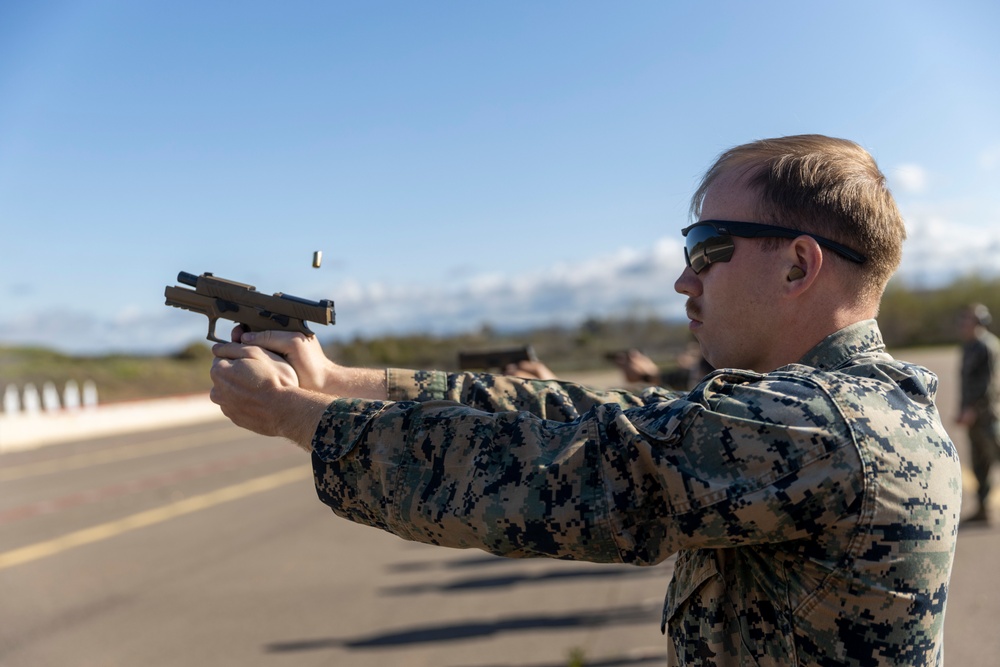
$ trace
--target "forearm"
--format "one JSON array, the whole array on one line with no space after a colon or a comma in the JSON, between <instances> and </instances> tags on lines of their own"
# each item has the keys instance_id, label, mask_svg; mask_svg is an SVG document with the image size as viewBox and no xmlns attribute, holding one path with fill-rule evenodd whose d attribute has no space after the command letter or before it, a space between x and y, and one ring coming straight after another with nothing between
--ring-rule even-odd
<instances>
[{"instance_id":1,"label":"forearm","mask_svg":"<svg viewBox=\"0 0 1000 667\"><path fill-rule=\"evenodd\" d=\"M335 397L348 397L375 400L386 400L388 395L385 369L361 368L350 368L338 366L331 364L322 385L322 393Z\"/></svg>"},{"instance_id":2,"label":"forearm","mask_svg":"<svg viewBox=\"0 0 1000 667\"><path fill-rule=\"evenodd\" d=\"M270 430L276 435L286 438L308 452L312 452L312 445L317 427L332 398L321 393L294 388L274 394L273 409L270 413L275 420L275 424Z\"/></svg>"},{"instance_id":3,"label":"forearm","mask_svg":"<svg viewBox=\"0 0 1000 667\"><path fill-rule=\"evenodd\" d=\"M241 339L244 346L261 348L277 355L294 369L298 386L306 390L317 392L331 397L346 396L382 400L387 397L385 371L381 369L350 368L339 365L326 357L318 340L313 336L307 336L297 333L269 331L243 333ZM232 359L248 356L243 346L219 345L214 348L216 355Z\"/></svg>"}]
</instances>

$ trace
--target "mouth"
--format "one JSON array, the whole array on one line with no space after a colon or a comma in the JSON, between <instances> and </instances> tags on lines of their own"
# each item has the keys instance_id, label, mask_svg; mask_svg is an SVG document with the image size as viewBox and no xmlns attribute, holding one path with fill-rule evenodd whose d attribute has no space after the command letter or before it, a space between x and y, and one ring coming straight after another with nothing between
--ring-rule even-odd
<instances>
[{"instance_id":1,"label":"mouth","mask_svg":"<svg viewBox=\"0 0 1000 667\"><path fill-rule=\"evenodd\" d=\"M689 328L693 329L701 326L702 324L700 309L696 305L689 301L686 305L686 315L690 321Z\"/></svg>"}]
</instances>

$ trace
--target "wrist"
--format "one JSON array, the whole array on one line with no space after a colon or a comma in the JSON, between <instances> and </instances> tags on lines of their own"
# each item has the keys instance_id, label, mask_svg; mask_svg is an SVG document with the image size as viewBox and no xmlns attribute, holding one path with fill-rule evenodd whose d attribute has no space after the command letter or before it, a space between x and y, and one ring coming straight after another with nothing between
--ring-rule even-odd
<instances>
[{"instance_id":1,"label":"wrist","mask_svg":"<svg viewBox=\"0 0 1000 667\"><path fill-rule=\"evenodd\" d=\"M320 382L317 391L332 396L337 396L344 395L342 390L343 374L346 369L327 359L321 371Z\"/></svg>"},{"instance_id":2,"label":"wrist","mask_svg":"<svg viewBox=\"0 0 1000 667\"><path fill-rule=\"evenodd\" d=\"M278 415L274 430L275 435L289 439L307 452L312 452L312 441L319 423L331 400L330 396L296 387L287 387L277 398L274 414Z\"/></svg>"}]
</instances>

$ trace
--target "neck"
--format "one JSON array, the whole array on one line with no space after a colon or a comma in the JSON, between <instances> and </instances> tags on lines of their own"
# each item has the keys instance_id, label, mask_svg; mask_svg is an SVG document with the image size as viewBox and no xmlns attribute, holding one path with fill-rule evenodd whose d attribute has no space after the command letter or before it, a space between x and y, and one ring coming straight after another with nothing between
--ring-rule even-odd
<instances>
[{"instance_id":1,"label":"neck","mask_svg":"<svg viewBox=\"0 0 1000 667\"><path fill-rule=\"evenodd\" d=\"M828 307L801 309L791 314L783 320L791 326L781 327L779 331L775 331L775 343L770 354L760 360L760 368L751 369L760 372L769 372L786 365L799 362L806 354L827 337L846 327L876 317L874 312L838 308L832 305Z\"/></svg>"}]
</instances>

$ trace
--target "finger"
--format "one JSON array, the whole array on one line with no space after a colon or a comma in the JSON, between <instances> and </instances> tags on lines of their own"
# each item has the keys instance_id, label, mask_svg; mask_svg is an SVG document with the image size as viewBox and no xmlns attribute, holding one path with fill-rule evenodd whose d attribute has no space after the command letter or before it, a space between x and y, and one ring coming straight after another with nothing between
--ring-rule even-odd
<instances>
[{"instance_id":1,"label":"finger","mask_svg":"<svg viewBox=\"0 0 1000 667\"><path fill-rule=\"evenodd\" d=\"M237 342L232 343L217 343L212 348L212 352L217 358L228 359L235 359L246 358L247 354L247 347Z\"/></svg>"},{"instance_id":2,"label":"finger","mask_svg":"<svg viewBox=\"0 0 1000 667\"><path fill-rule=\"evenodd\" d=\"M243 333L240 340L245 344L258 346L281 355L286 355L292 352L296 346L300 345L308 339L306 335L298 332L276 331L267 330L263 331Z\"/></svg>"}]
</instances>

